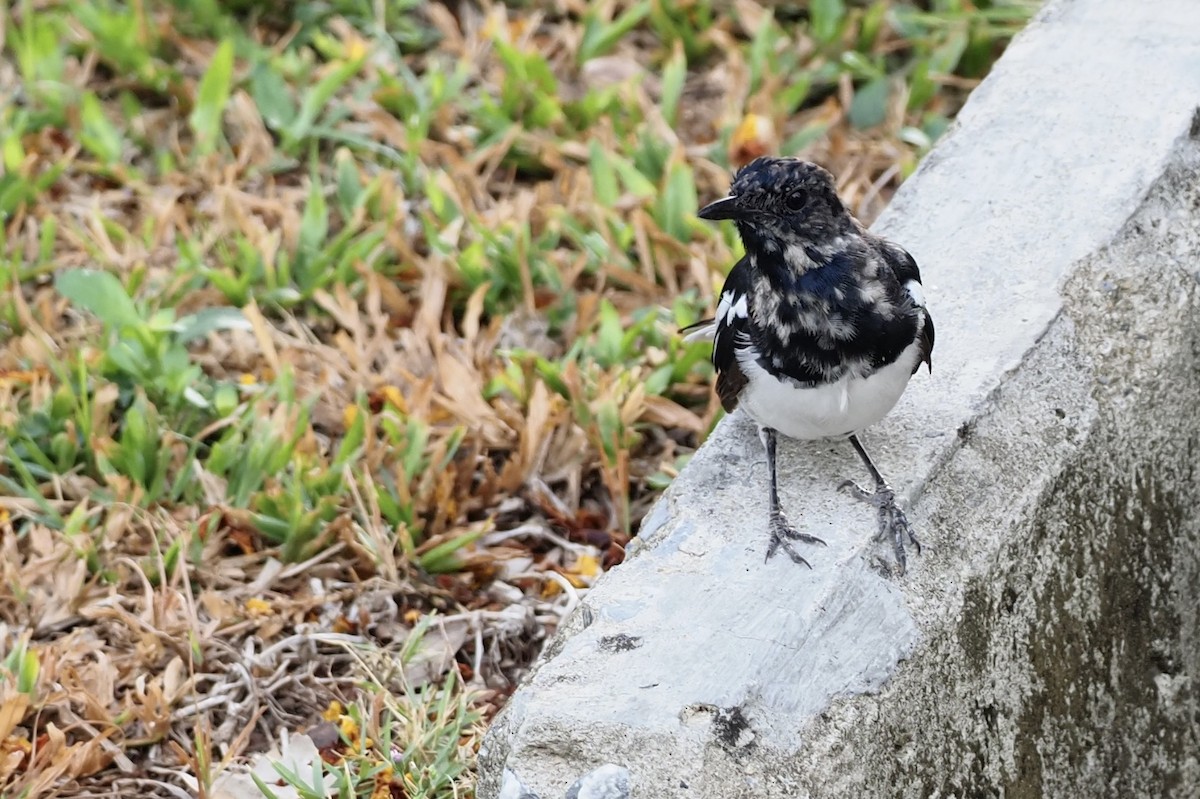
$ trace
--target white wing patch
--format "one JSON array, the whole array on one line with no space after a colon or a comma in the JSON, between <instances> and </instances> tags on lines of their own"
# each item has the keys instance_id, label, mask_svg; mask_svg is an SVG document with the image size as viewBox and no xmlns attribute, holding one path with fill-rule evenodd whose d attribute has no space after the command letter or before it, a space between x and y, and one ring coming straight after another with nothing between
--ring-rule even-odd
<instances>
[{"instance_id":1,"label":"white wing patch","mask_svg":"<svg viewBox=\"0 0 1200 799\"><path fill-rule=\"evenodd\" d=\"M906 289L916 306L921 308L925 308L925 298L921 284L916 279L910 279L904 284L904 288Z\"/></svg>"},{"instance_id":2,"label":"white wing patch","mask_svg":"<svg viewBox=\"0 0 1200 799\"><path fill-rule=\"evenodd\" d=\"M708 324L697 328L686 334L683 338L684 343L706 340L713 340L716 334L718 323L723 321L726 326L732 326L737 318L744 319L748 317L748 304L745 294L738 295L737 301L733 301L734 291L728 290L721 294L714 319Z\"/></svg>"},{"instance_id":3,"label":"white wing patch","mask_svg":"<svg viewBox=\"0 0 1200 799\"><path fill-rule=\"evenodd\" d=\"M743 294L738 297L736 301L727 310L725 318L727 324L733 324L736 318L740 318L744 319L748 317L748 306L746 296Z\"/></svg>"},{"instance_id":4,"label":"white wing patch","mask_svg":"<svg viewBox=\"0 0 1200 799\"><path fill-rule=\"evenodd\" d=\"M716 311L716 319L723 320L726 325L732 325L738 317L744 319L748 317L748 306L745 294L737 295L736 301L733 299L735 295L732 290L726 290L720 297Z\"/></svg>"},{"instance_id":5,"label":"white wing patch","mask_svg":"<svg viewBox=\"0 0 1200 799\"><path fill-rule=\"evenodd\" d=\"M715 316L716 319L726 319L731 307L731 303L732 291L724 291L719 298Z\"/></svg>"}]
</instances>

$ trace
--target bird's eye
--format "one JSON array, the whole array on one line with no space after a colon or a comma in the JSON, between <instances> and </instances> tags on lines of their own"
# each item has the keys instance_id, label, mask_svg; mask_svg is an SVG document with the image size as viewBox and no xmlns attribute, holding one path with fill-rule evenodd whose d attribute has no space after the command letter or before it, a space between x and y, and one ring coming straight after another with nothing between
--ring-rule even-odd
<instances>
[{"instance_id":1,"label":"bird's eye","mask_svg":"<svg viewBox=\"0 0 1200 799\"><path fill-rule=\"evenodd\" d=\"M797 212L803 209L807 202L807 196L802 192L797 192L788 196L785 201L785 205L790 211Z\"/></svg>"}]
</instances>

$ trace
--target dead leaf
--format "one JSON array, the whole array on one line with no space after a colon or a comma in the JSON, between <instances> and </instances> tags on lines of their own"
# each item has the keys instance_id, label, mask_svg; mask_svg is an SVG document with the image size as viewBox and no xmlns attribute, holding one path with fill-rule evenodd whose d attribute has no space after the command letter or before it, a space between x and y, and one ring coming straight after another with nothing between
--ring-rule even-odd
<instances>
[{"instance_id":1,"label":"dead leaf","mask_svg":"<svg viewBox=\"0 0 1200 799\"><path fill-rule=\"evenodd\" d=\"M668 429L680 429L699 434L704 433L705 425L700 416L665 397L652 395L643 398L640 421L651 423Z\"/></svg>"},{"instance_id":2,"label":"dead leaf","mask_svg":"<svg viewBox=\"0 0 1200 799\"><path fill-rule=\"evenodd\" d=\"M21 722L30 705L29 696L23 693L14 693L6 696L0 707L0 740L7 739Z\"/></svg>"}]
</instances>

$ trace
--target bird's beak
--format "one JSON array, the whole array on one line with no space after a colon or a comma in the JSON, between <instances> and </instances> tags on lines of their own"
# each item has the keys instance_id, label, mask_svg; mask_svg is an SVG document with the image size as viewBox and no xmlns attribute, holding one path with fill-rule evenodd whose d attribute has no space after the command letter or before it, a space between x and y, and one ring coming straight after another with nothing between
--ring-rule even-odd
<instances>
[{"instance_id":1,"label":"bird's beak","mask_svg":"<svg viewBox=\"0 0 1200 799\"><path fill-rule=\"evenodd\" d=\"M747 210L740 204L739 197L731 195L717 200L700 209L698 213L699 218L707 220L720 220L744 218L747 214Z\"/></svg>"}]
</instances>

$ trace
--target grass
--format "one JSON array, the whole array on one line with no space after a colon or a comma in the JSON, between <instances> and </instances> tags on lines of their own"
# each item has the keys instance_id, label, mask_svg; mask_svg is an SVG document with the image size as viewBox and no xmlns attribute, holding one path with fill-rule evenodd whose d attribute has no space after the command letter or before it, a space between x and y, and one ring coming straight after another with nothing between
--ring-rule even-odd
<instances>
[{"instance_id":1,"label":"grass","mask_svg":"<svg viewBox=\"0 0 1200 799\"><path fill-rule=\"evenodd\" d=\"M719 418L704 344L684 345L674 331L704 314L738 250L731 231L698 223L697 202L725 193L730 170L761 153L799 154L831 167L854 211L869 222L929 149L1035 6L1026 0L819 0L791 5L678 0L448 4L330 0L284 4L244 0L17 0L0 13L0 567L0 797L470 796L478 736L563 615L604 570L619 563L644 514Z\"/></svg>"}]
</instances>

